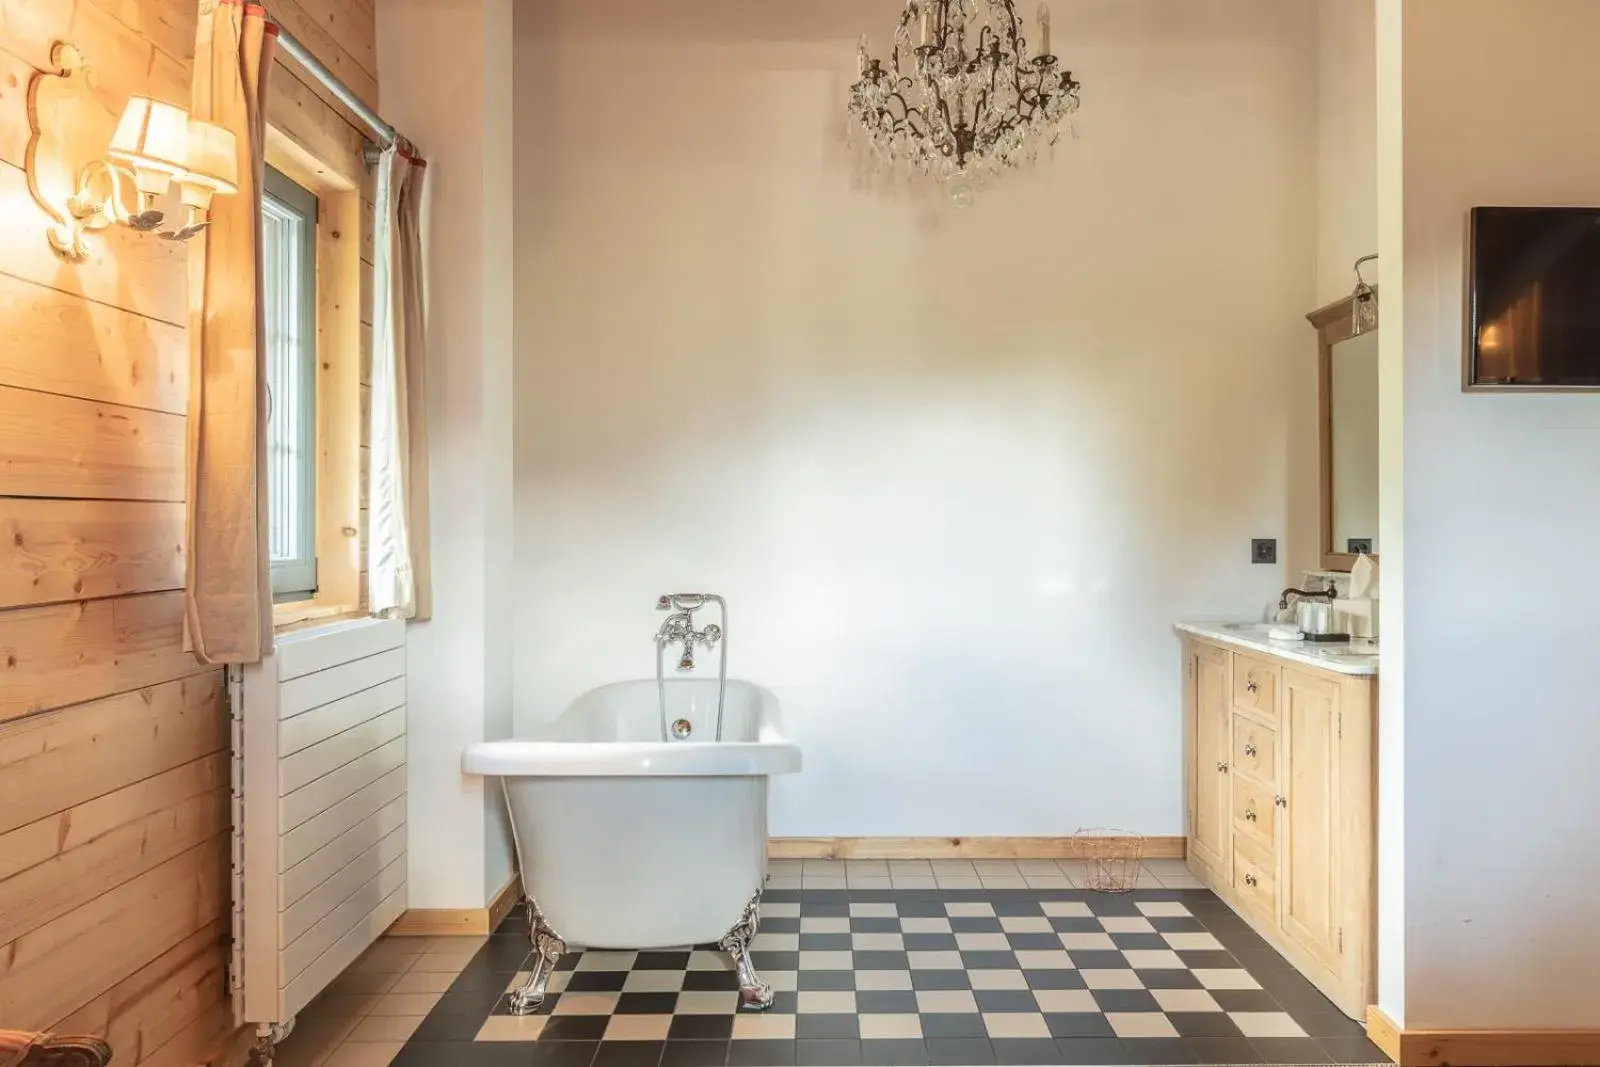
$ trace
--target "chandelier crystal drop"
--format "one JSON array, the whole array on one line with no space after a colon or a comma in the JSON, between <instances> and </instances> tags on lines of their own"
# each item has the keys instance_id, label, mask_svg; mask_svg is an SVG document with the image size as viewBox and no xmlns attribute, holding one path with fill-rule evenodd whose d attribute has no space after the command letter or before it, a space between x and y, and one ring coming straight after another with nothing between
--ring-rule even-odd
<instances>
[{"instance_id":1,"label":"chandelier crystal drop","mask_svg":"<svg viewBox=\"0 0 1600 1067\"><path fill-rule=\"evenodd\" d=\"M1079 109L1079 84L1050 51L1049 9L1040 5L1036 51L1026 39L1013 0L909 0L895 29L894 46L887 63L868 55L866 37L861 38L858 61L859 79L850 89L849 112L860 123L880 159L955 186L955 192L970 198L970 188L1003 170L1036 160L1040 150L1057 142L1063 121Z\"/></svg>"}]
</instances>

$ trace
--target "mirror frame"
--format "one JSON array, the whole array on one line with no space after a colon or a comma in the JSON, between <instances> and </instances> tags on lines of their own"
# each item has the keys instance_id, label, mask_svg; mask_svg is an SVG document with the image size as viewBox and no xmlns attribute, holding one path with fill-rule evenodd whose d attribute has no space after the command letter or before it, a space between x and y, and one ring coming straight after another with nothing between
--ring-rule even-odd
<instances>
[{"instance_id":1,"label":"mirror frame","mask_svg":"<svg viewBox=\"0 0 1600 1067\"><path fill-rule=\"evenodd\" d=\"M1332 433L1332 357L1334 345L1357 336L1353 326L1355 293L1306 315L1308 320L1318 333L1318 376L1320 500L1320 546L1323 569L1350 572L1358 555L1336 551L1333 542L1332 490L1333 486ZM1374 332L1381 327L1381 302L1378 325L1365 332ZM1378 289L1374 286L1372 300L1379 301ZM1375 552L1371 558L1377 562L1380 554Z\"/></svg>"}]
</instances>

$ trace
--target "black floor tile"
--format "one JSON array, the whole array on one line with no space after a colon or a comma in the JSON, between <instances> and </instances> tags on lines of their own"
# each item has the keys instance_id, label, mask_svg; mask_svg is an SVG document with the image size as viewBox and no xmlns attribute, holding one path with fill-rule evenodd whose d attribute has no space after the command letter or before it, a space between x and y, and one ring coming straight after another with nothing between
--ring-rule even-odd
<instances>
[{"instance_id":1,"label":"black floor tile","mask_svg":"<svg viewBox=\"0 0 1600 1067\"><path fill-rule=\"evenodd\" d=\"M1086 988L1085 980L1077 970L1057 969L1048 970L1027 970L1023 972L1025 981L1030 989L1037 990L1082 989Z\"/></svg>"},{"instance_id":2,"label":"black floor tile","mask_svg":"<svg viewBox=\"0 0 1600 1067\"><path fill-rule=\"evenodd\" d=\"M1336 1063L1390 1063L1389 1057L1367 1039L1363 1038L1319 1038L1318 1043Z\"/></svg>"},{"instance_id":3,"label":"black floor tile","mask_svg":"<svg viewBox=\"0 0 1600 1067\"><path fill-rule=\"evenodd\" d=\"M1253 990L1211 990L1211 996L1224 1011L1283 1011L1282 1007L1265 990L1255 989Z\"/></svg>"},{"instance_id":4,"label":"black floor tile","mask_svg":"<svg viewBox=\"0 0 1600 1067\"><path fill-rule=\"evenodd\" d=\"M860 1040L859 1016L853 1014L801 1014L796 1017L796 1038L815 1039Z\"/></svg>"},{"instance_id":5,"label":"black floor tile","mask_svg":"<svg viewBox=\"0 0 1600 1067\"><path fill-rule=\"evenodd\" d=\"M850 921L850 929L852 933L901 933L901 924L899 918L891 916L851 916Z\"/></svg>"},{"instance_id":6,"label":"black floor tile","mask_svg":"<svg viewBox=\"0 0 1600 1067\"><path fill-rule=\"evenodd\" d=\"M947 933L907 933L902 936L907 951L954 951L958 949L958 944L953 934Z\"/></svg>"},{"instance_id":7,"label":"black floor tile","mask_svg":"<svg viewBox=\"0 0 1600 1067\"><path fill-rule=\"evenodd\" d=\"M1181 1038L1123 1038L1121 1043L1129 1064L1152 1065L1176 1065L1193 1064L1197 1061L1188 1041Z\"/></svg>"},{"instance_id":8,"label":"black floor tile","mask_svg":"<svg viewBox=\"0 0 1600 1067\"><path fill-rule=\"evenodd\" d=\"M718 992L735 991L739 988L737 975L731 971L692 970L686 972L682 988L686 991L709 991Z\"/></svg>"},{"instance_id":9,"label":"black floor tile","mask_svg":"<svg viewBox=\"0 0 1600 1067\"><path fill-rule=\"evenodd\" d=\"M695 1042L714 1041L725 1042L731 1038L734 1021L734 1015L724 1015L702 1014L704 1015L679 1015L674 1017L670 1025L668 1036L668 1041L691 1041Z\"/></svg>"},{"instance_id":10,"label":"black floor tile","mask_svg":"<svg viewBox=\"0 0 1600 1067\"><path fill-rule=\"evenodd\" d=\"M1315 1040L1308 1038L1255 1038L1250 1041L1265 1062L1302 1065L1335 1063L1333 1056L1325 1051Z\"/></svg>"},{"instance_id":11,"label":"black floor tile","mask_svg":"<svg viewBox=\"0 0 1600 1067\"><path fill-rule=\"evenodd\" d=\"M614 1014L645 1014L654 1015L673 1014L679 994L674 992L626 992L619 995Z\"/></svg>"},{"instance_id":12,"label":"black floor tile","mask_svg":"<svg viewBox=\"0 0 1600 1067\"><path fill-rule=\"evenodd\" d=\"M1068 1038L1055 1041L1058 1057L1057 1062L1064 1065L1092 1065L1096 1067L1109 1067L1133 1062L1120 1042L1113 1038Z\"/></svg>"},{"instance_id":13,"label":"black floor tile","mask_svg":"<svg viewBox=\"0 0 1600 1067\"><path fill-rule=\"evenodd\" d=\"M1049 931L1037 931L1037 933L1015 934L1006 934L1005 939L1015 949L1035 950L1040 949L1059 949L1062 939Z\"/></svg>"},{"instance_id":14,"label":"black floor tile","mask_svg":"<svg viewBox=\"0 0 1600 1067\"><path fill-rule=\"evenodd\" d=\"M797 984L798 990L811 991L837 991L854 989L854 970L803 971L798 972Z\"/></svg>"},{"instance_id":15,"label":"black floor tile","mask_svg":"<svg viewBox=\"0 0 1600 1067\"><path fill-rule=\"evenodd\" d=\"M551 1017L541 1034L541 1043L546 1040L562 1041L566 1040L579 1041L601 1039L609 1022L609 1017L601 1015L586 1016L582 1015L561 1015Z\"/></svg>"},{"instance_id":16,"label":"black floor tile","mask_svg":"<svg viewBox=\"0 0 1600 1067\"><path fill-rule=\"evenodd\" d=\"M1241 964L1231 953L1224 950L1206 949L1204 950L1177 950L1177 955L1186 967L1202 969L1237 969Z\"/></svg>"},{"instance_id":17,"label":"black floor tile","mask_svg":"<svg viewBox=\"0 0 1600 1067\"><path fill-rule=\"evenodd\" d=\"M1153 916L1146 919L1158 933L1205 932L1206 928L1199 918L1191 916Z\"/></svg>"},{"instance_id":18,"label":"black floor tile","mask_svg":"<svg viewBox=\"0 0 1600 1067\"><path fill-rule=\"evenodd\" d=\"M410 1037L410 1044L456 1043L473 1041L488 1015L489 1011L473 1014L457 1014L441 1013L435 1009L422 1022Z\"/></svg>"},{"instance_id":19,"label":"black floor tile","mask_svg":"<svg viewBox=\"0 0 1600 1067\"><path fill-rule=\"evenodd\" d=\"M803 932L799 934L799 947L801 951L849 951L852 947L852 935L847 931L834 933L807 933ZM761 953L755 953L758 957Z\"/></svg>"},{"instance_id":20,"label":"black floor tile","mask_svg":"<svg viewBox=\"0 0 1600 1067\"><path fill-rule=\"evenodd\" d=\"M1115 1033L1105 1016L1099 1013L1046 1013L1044 1018L1052 1036L1057 1039L1110 1039L1115 1037Z\"/></svg>"},{"instance_id":21,"label":"black floor tile","mask_svg":"<svg viewBox=\"0 0 1600 1067\"><path fill-rule=\"evenodd\" d=\"M917 990L950 990L971 988L968 973L964 970L912 970L910 974L913 987Z\"/></svg>"},{"instance_id":22,"label":"black floor tile","mask_svg":"<svg viewBox=\"0 0 1600 1067\"><path fill-rule=\"evenodd\" d=\"M1163 937L1158 933L1114 933L1110 935L1113 942L1119 950L1164 950L1170 947Z\"/></svg>"},{"instance_id":23,"label":"black floor tile","mask_svg":"<svg viewBox=\"0 0 1600 1067\"><path fill-rule=\"evenodd\" d=\"M925 1041L930 1064L941 1065L959 1065L963 1067L979 1067L996 1063L994 1053L988 1038L930 1038Z\"/></svg>"},{"instance_id":24,"label":"black floor tile","mask_svg":"<svg viewBox=\"0 0 1600 1067\"><path fill-rule=\"evenodd\" d=\"M1161 1009L1152 994L1145 990L1093 990L1092 994L1100 1010L1104 1012L1159 1012Z\"/></svg>"},{"instance_id":25,"label":"black floor tile","mask_svg":"<svg viewBox=\"0 0 1600 1067\"><path fill-rule=\"evenodd\" d=\"M998 916L952 916L949 921L952 933L1002 933L1002 925Z\"/></svg>"},{"instance_id":26,"label":"black floor tile","mask_svg":"<svg viewBox=\"0 0 1600 1067\"><path fill-rule=\"evenodd\" d=\"M798 970L800 958L799 951L763 951L757 950L750 953L751 961L758 970L789 971ZM801 935L801 937L839 937L843 939L843 948L849 950L849 935Z\"/></svg>"},{"instance_id":27,"label":"black floor tile","mask_svg":"<svg viewBox=\"0 0 1600 1067\"><path fill-rule=\"evenodd\" d=\"M622 990L627 977L628 971L586 971L574 971L566 984L565 991L574 992L618 992Z\"/></svg>"},{"instance_id":28,"label":"black floor tile","mask_svg":"<svg viewBox=\"0 0 1600 1067\"><path fill-rule=\"evenodd\" d=\"M1127 961L1120 951L1112 950L1068 950L1068 954L1074 966L1079 970L1102 969L1127 969Z\"/></svg>"},{"instance_id":29,"label":"black floor tile","mask_svg":"<svg viewBox=\"0 0 1600 1067\"><path fill-rule=\"evenodd\" d=\"M829 1039L798 1039L796 1043L796 1063L802 1067L854 1067L863 1063L861 1044L855 1040Z\"/></svg>"},{"instance_id":30,"label":"black floor tile","mask_svg":"<svg viewBox=\"0 0 1600 1067\"><path fill-rule=\"evenodd\" d=\"M725 1040L673 1040L670 1034L659 1067L724 1067L728 1057L729 1042Z\"/></svg>"},{"instance_id":31,"label":"black floor tile","mask_svg":"<svg viewBox=\"0 0 1600 1067\"><path fill-rule=\"evenodd\" d=\"M520 1057L506 1062L517 1067L589 1067L598 1051L599 1041L566 1041L540 1040L529 1049L525 1044L507 1044L502 1046L510 1052L521 1051ZM481 1042L479 1047L495 1043Z\"/></svg>"},{"instance_id":32,"label":"black floor tile","mask_svg":"<svg viewBox=\"0 0 1600 1067\"><path fill-rule=\"evenodd\" d=\"M1243 1038L1242 1034L1238 1027L1226 1013L1209 1011L1205 1012L1175 1012L1167 1013L1168 1020L1180 1036L1187 1038Z\"/></svg>"},{"instance_id":33,"label":"black floor tile","mask_svg":"<svg viewBox=\"0 0 1600 1067\"><path fill-rule=\"evenodd\" d=\"M644 951L638 953L634 965L633 970L686 970L689 962L689 952L672 952ZM762 929L766 929L768 924L764 923Z\"/></svg>"},{"instance_id":34,"label":"black floor tile","mask_svg":"<svg viewBox=\"0 0 1600 1067\"><path fill-rule=\"evenodd\" d=\"M602 1041L591 1063L591 1067L658 1067L665 1047L665 1041Z\"/></svg>"},{"instance_id":35,"label":"black floor tile","mask_svg":"<svg viewBox=\"0 0 1600 1067\"><path fill-rule=\"evenodd\" d=\"M1030 990L978 990L973 993L980 1012L1020 1012L1033 1013L1039 1011L1039 1006Z\"/></svg>"},{"instance_id":36,"label":"black floor tile","mask_svg":"<svg viewBox=\"0 0 1600 1067\"><path fill-rule=\"evenodd\" d=\"M917 1004L914 991L890 990L863 990L856 993L857 1011L866 1014L888 1013L905 1014L917 1014Z\"/></svg>"},{"instance_id":37,"label":"black floor tile","mask_svg":"<svg viewBox=\"0 0 1600 1067\"><path fill-rule=\"evenodd\" d=\"M929 1063L926 1045L922 1040L906 1039L867 1039L860 1042L862 1063L870 1067L923 1067Z\"/></svg>"},{"instance_id":38,"label":"black floor tile","mask_svg":"<svg viewBox=\"0 0 1600 1067\"><path fill-rule=\"evenodd\" d=\"M909 970L909 961L906 951L882 950L857 950L852 953L853 966L855 970Z\"/></svg>"},{"instance_id":39,"label":"black floor tile","mask_svg":"<svg viewBox=\"0 0 1600 1067\"><path fill-rule=\"evenodd\" d=\"M768 1012L769 1014L794 1015L798 1013L798 991L774 991L774 1000Z\"/></svg>"},{"instance_id":40,"label":"black floor tile","mask_svg":"<svg viewBox=\"0 0 1600 1067\"><path fill-rule=\"evenodd\" d=\"M994 910L997 917L1038 917L1043 915L1041 900L1058 900L1070 898L1039 891L1031 894L997 896L994 901Z\"/></svg>"},{"instance_id":41,"label":"black floor tile","mask_svg":"<svg viewBox=\"0 0 1600 1067\"><path fill-rule=\"evenodd\" d=\"M765 1039L761 1040L735 1040L730 1043L728 1062L729 1067L793 1067L796 1063L796 1045L794 1041Z\"/></svg>"},{"instance_id":42,"label":"black floor tile","mask_svg":"<svg viewBox=\"0 0 1600 1067\"><path fill-rule=\"evenodd\" d=\"M767 933L799 934L801 922L799 916L781 916L779 917L764 917L760 924L760 932Z\"/></svg>"},{"instance_id":43,"label":"black floor tile","mask_svg":"<svg viewBox=\"0 0 1600 1067\"><path fill-rule=\"evenodd\" d=\"M968 950L960 953L960 957L965 968L969 970L1018 970L1018 959L1011 950ZM1057 939L1054 946L1056 950L1060 950L1060 943Z\"/></svg>"},{"instance_id":44,"label":"black floor tile","mask_svg":"<svg viewBox=\"0 0 1600 1067\"><path fill-rule=\"evenodd\" d=\"M1185 1039L1193 1057L1193 1062L1200 1064L1252 1064L1264 1062L1263 1058L1249 1040L1240 1038L1201 1038Z\"/></svg>"},{"instance_id":45,"label":"black floor tile","mask_svg":"<svg viewBox=\"0 0 1600 1067\"><path fill-rule=\"evenodd\" d=\"M990 1043L994 1053L996 1062L1001 1065L1046 1065L1057 1064L1058 1052L1054 1041L1050 1039L1001 1038L991 1038Z\"/></svg>"},{"instance_id":46,"label":"black floor tile","mask_svg":"<svg viewBox=\"0 0 1600 1067\"><path fill-rule=\"evenodd\" d=\"M1052 917L1048 920L1053 930L1058 933L1100 933L1104 931L1100 921L1092 917L1070 917Z\"/></svg>"},{"instance_id":47,"label":"black floor tile","mask_svg":"<svg viewBox=\"0 0 1600 1067\"><path fill-rule=\"evenodd\" d=\"M1141 970L1136 972L1146 989L1197 989L1202 987L1199 980L1191 970L1173 968Z\"/></svg>"},{"instance_id":48,"label":"black floor tile","mask_svg":"<svg viewBox=\"0 0 1600 1067\"><path fill-rule=\"evenodd\" d=\"M976 1013L941 1013L921 1015L920 1020L924 1038L929 1040L938 1039L956 1039L987 1038L987 1031L981 1015Z\"/></svg>"}]
</instances>

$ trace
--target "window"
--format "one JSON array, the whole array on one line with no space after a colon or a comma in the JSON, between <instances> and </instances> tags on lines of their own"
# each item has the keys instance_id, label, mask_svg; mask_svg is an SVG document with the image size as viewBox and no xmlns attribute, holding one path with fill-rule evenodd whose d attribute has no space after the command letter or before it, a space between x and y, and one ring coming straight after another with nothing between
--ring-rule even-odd
<instances>
[{"instance_id":1,"label":"window","mask_svg":"<svg viewBox=\"0 0 1600 1067\"><path fill-rule=\"evenodd\" d=\"M270 166L266 173L262 199L264 294L267 352L268 420L268 530L272 592L278 602L310 600L317 590L316 412L317 324L317 196Z\"/></svg>"}]
</instances>

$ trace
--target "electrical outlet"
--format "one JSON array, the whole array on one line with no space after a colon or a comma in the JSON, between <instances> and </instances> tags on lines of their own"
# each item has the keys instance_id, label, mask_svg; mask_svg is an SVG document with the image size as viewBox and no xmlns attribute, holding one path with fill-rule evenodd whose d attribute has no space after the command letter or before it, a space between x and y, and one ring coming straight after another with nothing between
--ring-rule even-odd
<instances>
[{"instance_id":1,"label":"electrical outlet","mask_svg":"<svg viewBox=\"0 0 1600 1067\"><path fill-rule=\"evenodd\" d=\"M1372 540L1369 538L1349 538L1347 541L1347 553L1352 554L1363 554L1370 555L1372 552Z\"/></svg>"},{"instance_id":2,"label":"electrical outlet","mask_svg":"<svg viewBox=\"0 0 1600 1067\"><path fill-rule=\"evenodd\" d=\"M1252 539L1251 545L1252 564L1277 564L1277 544L1276 539L1270 538Z\"/></svg>"}]
</instances>

